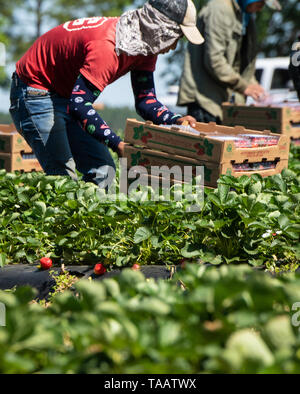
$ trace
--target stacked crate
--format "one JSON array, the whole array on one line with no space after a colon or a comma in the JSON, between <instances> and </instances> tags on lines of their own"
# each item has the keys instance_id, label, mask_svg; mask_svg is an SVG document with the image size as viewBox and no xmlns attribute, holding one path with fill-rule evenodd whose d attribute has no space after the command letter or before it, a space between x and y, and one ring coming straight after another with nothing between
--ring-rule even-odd
<instances>
[{"instance_id":1,"label":"stacked crate","mask_svg":"<svg viewBox=\"0 0 300 394\"><path fill-rule=\"evenodd\" d=\"M223 124L229 126L240 125L250 129L261 130L267 129L274 133L284 134L290 137L292 142L296 144L300 144L300 103L291 103L287 102L285 103L267 106L263 106L258 104L249 106L243 105L236 105L228 103L224 103L222 107L223 111Z\"/></svg>"},{"instance_id":2,"label":"stacked crate","mask_svg":"<svg viewBox=\"0 0 300 394\"><path fill-rule=\"evenodd\" d=\"M167 127L154 125L150 122L140 122L134 119L128 119L125 131L125 158L127 158L127 165L129 169L135 166L144 166L150 172L152 166L165 167L171 168L177 165L182 169L186 166L192 166L194 174L197 166L204 166L204 182L206 186L215 187L221 174L227 174L237 177L259 173L264 177L278 173L288 166L288 160L290 143L289 136L274 134L269 131L262 132L246 129L242 126L234 127L219 126L214 123L198 123L194 130L186 126L189 131L184 131L183 127L177 126Z\"/></svg>"},{"instance_id":3,"label":"stacked crate","mask_svg":"<svg viewBox=\"0 0 300 394\"><path fill-rule=\"evenodd\" d=\"M8 172L19 171L24 172L39 171L43 171L31 148L22 137L16 130L13 124L11 125L0 125L0 169L4 169Z\"/></svg>"}]
</instances>

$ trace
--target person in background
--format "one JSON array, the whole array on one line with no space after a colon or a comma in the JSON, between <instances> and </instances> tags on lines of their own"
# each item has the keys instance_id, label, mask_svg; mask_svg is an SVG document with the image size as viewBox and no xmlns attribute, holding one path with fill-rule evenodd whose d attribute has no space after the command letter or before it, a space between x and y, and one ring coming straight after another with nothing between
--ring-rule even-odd
<instances>
[{"instance_id":1,"label":"person in background","mask_svg":"<svg viewBox=\"0 0 300 394\"><path fill-rule=\"evenodd\" d=\"M300 100L300 35L299 37L299 41L294 43L292 47L292 51L290 57L290 66L289 68L291 77L293 81L296 92L297 91L299 102Z\"/></svg>"},{"instance_id":2,"label":"person in background","mask_svg":"<svg viewBox=\"0 0 300 394\"><path fill-rule=\"evenodd\" d=\"M222 103L230 100L233 94L237 104L245 103L245 99L248 95L257 101L265 97L266 93L262 87L257 82L255 78L256 40L255 21L252 15L262 10L265 5L265 0L210 0L204 8L200 11L198 19L198 27L205 40L204 44L198 47L189 44L186 53L184 67L181 79L178 100L178 106L188 106L188 114L194 117L201 122L214 122L221 123L222 117ZM273 8L281 9L280 4L275 0L268 4Z\"/></svg>"},{"instance_id":3,"label":"person in background","mask_svg":"<svg viewBox=\"0 0 300 394\"><path fill-rule=\"evenodd\" d=\"M119 136L114 133L92 106L106 86L130 71L137 112L145 119L157 124L181 124L186 120L191 126L195 126L195 118L173 113L157 99L153 75L158 55L175 48L179 39L185 35L188 40L195 44L201 44L204 40L196 26L197 12L192 0L149 0L142 8L124 13L120 18L97 17L80 19L67 22L51 30L39 38L17 63L12 79L10 112L17 129L32 148L43 169L47 175L68 175L77 180L76 170L83 174L83 179L88 182L93 182L102 187L111 168L116 169L108 148L118 153L120 158L124 153L124 144Z\"/></svg>"}]
</instances>

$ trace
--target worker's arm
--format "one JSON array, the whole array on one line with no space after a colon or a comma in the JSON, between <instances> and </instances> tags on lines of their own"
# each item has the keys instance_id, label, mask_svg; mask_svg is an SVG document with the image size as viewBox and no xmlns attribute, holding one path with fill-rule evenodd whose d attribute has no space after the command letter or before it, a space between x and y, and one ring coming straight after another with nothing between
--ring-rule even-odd
<instances>
[{"instance_id":1,"label":"worker's arm","mask_svg":"<svg viewBox=\"0 0 300 394\"><path fill-rule=\"evenodd\" d=\"M156 124L163 124L167 125L176 124L180 124L186 121L194 128L196 125L196 120L188 115L184 117L180 114L176 114L171 111L157 99L156 94L153 73L149 71L131 71L131 79L135 100L136 112L145 120L149 120Z\"/></svg>"},{"instance_id":2,"label":"worker's arm","mask_svg":"<svg viewBox=\"0 0 300 394\"><path fill-rule=\"evenodd\" d=\"M100 94L99 90L83 76L79 75L72 92L69 105L69 112L72 116L74 118L78 120L85 131L102 143L106 144L114 151L119 153L119 145L122 145L121 138L114 133L92 106L93 103Z\"/></svg>"}]
</instances>

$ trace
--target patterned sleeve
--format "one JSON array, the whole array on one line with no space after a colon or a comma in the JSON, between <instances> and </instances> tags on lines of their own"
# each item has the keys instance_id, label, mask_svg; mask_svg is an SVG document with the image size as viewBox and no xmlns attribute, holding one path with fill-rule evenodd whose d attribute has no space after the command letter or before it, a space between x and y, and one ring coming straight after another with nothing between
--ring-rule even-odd
<instances>
[{"instance_id":1,"label":"patterned sleeve","mask_svg":"<svg viewBox=\"0 0 300 394\"><path fill-rule=\"evenodd\" d=\"M85 78L81 75L79 75L71 95L68 111L74 118L78 120L85 131L101 142L109 146L112 150L116 151L118 146L122 139L114 133L92 106L93 102L97 99L101 92Z\"/></svg>"},{"instance_id":2,"label":"patterned sleeve","mask_svg":"<svg viewBox=\"0 0 300 394\"><path fill-rule=\"evenodd\" d=\"M156 124L175 124L178 119L183 116L172 112L165 106L157 100L156 96L153 73L148 71L131 71L131 79L135 100L135 104L137 113L145 120L149 120Z\"/></svg>"}]
</instances>

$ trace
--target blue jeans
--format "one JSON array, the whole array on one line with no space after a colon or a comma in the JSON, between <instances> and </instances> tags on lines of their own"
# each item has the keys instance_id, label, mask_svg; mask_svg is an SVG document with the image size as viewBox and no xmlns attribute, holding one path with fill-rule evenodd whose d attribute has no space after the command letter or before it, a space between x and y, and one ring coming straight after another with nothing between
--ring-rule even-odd
<instances>
[{"instance_id":1,"label":"blue jeans","mask_svg":"<svg viewBox=\"0 0 300 394\"><path fill-rule=\"evenodd\" d=\"M10 98L11 103L10 112L16 128L33 150L46 175L68 175L76 180L77 176L76 169L83 174L83 179L87 182L92 182L102 187L106 186L106 180L115 170L115 165L108 148L83 130L78 121L72 118L67 112L67 108L69 100L61 97L57 94L43 90L32 88L23 83L15 72L13 73Z\"/></svg>"}]
</instances>

